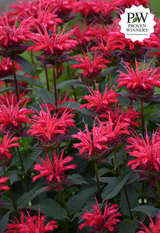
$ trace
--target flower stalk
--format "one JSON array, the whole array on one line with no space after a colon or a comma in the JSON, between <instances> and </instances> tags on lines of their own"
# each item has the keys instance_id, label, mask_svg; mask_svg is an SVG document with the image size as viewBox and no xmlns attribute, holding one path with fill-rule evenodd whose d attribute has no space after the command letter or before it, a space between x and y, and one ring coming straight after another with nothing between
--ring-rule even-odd
<instances>
[{"instance_id":1,"label":"flower stalk","mask_svg":"<svg viewBox=\"0 0 160 233\"><path fill-rule=\"evenodd\" d=\"M49 91L49 82L47 70L47 66L45 64L44 67L45 73L47 86L47 91Z\"/></svg>"},{"instance_id":2,"label":"flower stalk","mask_svg":"<svg viewBox=\"0 0 160 233\"><path fill-rule=\"evenodd\" d=\"M56 82L56 76L55 71L55 67L53 64L53 75L54 89L55 98L55 102L56 112L58 110L57 107L57 95Z\"/></svg>"},{"instance_id":3,"label":"flower stalk","mask_svg":"<svg viewBox=\"0 0 160 233\"><path fill-rule=\"evenodd\" d=\"M17 100L17 103L19 103L19 98L18 89L18 85L17 81L15 67L14 62L15 61L11 60L12 61L12 65L14 78L15 88Z\"/></svg>"},{"instance_id":4,"label":"flower stalk","mask_svg":"<svg viewBox=\"0 0 160 233\"><path fill-rule=\"evenodd\" d=\"M95 171L96 178L97 182L98 191L99 195L99 200L101 204L102 202L102 200L100 188L98 174L98 169L96 161L94 161Z\"/></svg>"},{"instance_id":5,"label":"flower stalk","mask_svg":"<svg viewBox=\"0 0 160 233\"><path fill-rule=\"evenodd\" d=\"M141 100L141 113L142 127L142 134L144 139L144 131L145 133L144 124L144 117L143 106L143 102Z\"/></svg>"}]
</instances>

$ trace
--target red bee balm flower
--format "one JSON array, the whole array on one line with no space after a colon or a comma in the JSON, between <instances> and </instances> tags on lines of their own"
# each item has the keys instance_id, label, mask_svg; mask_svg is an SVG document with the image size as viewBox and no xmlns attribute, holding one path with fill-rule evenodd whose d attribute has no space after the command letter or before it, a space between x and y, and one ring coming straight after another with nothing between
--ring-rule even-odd
<instances>
[{"instance_id":1,"label":"red bee balm flower","mask_svg":"<svg viewBox=\"0 0 160 233\"><path fill-rule=\"evenodd\" d=\"M141 225L142 225L141 230L136 233L159 233L160 231L160 214L159 214L156 219L155 225L151 217L149 215L151 222L149 225L150 231L142 222Z\"/></svg>"},{"instance_id":2,"label":"red bee balm flower","mask_svg":"<svg viewBox=\"0 0 160 233\"><path fill-rule=\"evenodd\" d=\"M17 142L14 142L18 140L18 138L17 137L13 137L11 140L11 135L9 138L8 134L9 136L9 131L4 137L2 143L0 139L0 166L2 166L6 165L10 162L11 158L11 154L10 149L12 147L19 146L21 145Z\"/></svg>"},{"instance_id":3,"label":"red bee balm flower","mask_svg":"<svg viewBox=\"0 0 160 233\"><path fill-rule=\"evenodd\" d=\"M130 97L134 99L139 100L139 99L145 101L147 100L153 95L154 91L154 86L156 86L160 87L160 75L158 71L158 67L157 69L154 69L150 66L151 62L148 66L146 70L145 67L145 61L143 65L143 70L140 72L137 61L136 62L136 72L131 66L130 68L127 64L124 66L128 74L124 73L123 72L119 70L120 74L119 77L121 77L117 80L118 84L118 88L123 87L121 86L126 86L129 91L132 95L127 96Z\"/></svg>"},{"instance_id":4,"label":"red bee balm flower","mask_svg":"<svg viewBox=\"0 0 160 233\"><path fill-rule=\"evenodd\" d=\"M10 220L12 223L8 223L7 225L7 229L6 233L38 233L53 232L54 229L58 228L56 221L51 221L45 225L44 226L45 220L45 216L44 214L41 218L40 214L40 210L39 208L38 215L39 216L32 216L31 218L29 211L27 216L24 215L24 211L23 213L21 209L21 215L20 220L19 222L16 218L17 223L13 222L14 221Z\"/></svg>"},{"instance_id":5,"label":"red bee balm flower","mask_svg":"<svg viewBox=\"0 0 160 233\"><path fill-rule=\"evenodd\" d=\"M8 180L10 179L5 177L0 177L0 191L3 190L7 190L11 189L7 186L3 186L4 183Z\"/></svg>"},{"instance_id":6,"label":"red bee balm flower","mask_svg":"<svg viewBox=\"0 0 160 233\"><path fill-rule=\"evenodd\" d=\"M0 67L0 78L2 78L6 77L10 75L13 75L13 70L12 63L10 59L11 58L1 58ZM18 70L22 70L21 69L17 62L14 62L16 72Z\"/></svg>"},{"instance_id":7,"label":"red bee balm flower","mask_svg":"<svg viewBox=\"0 0 160 233\"><path fill-rule=\"evenodd\" d=\"M102 56L97 56L97 51L95 51L94 58L92 62L90 57L89 50L87 57L84 52L83 59L81 57L77 57L76 59L80 64L75 64L70 67L73 69L77 68L82 69L84 69L83 74L78 73L81 77L83 82L90 85L96 82L102 82L105 76L102 73L101 75L102 68L106 68L107 66L104 64L109 63L111 62L102 58L104 57Z\"/></svg>"},{"instance_id":8,"label":"red bee balm flower","mask_svg":"<svg viewBox=\"0 0 160 233\"><path fill-rule=\"evenodd\" d=\"M82 142L74 144L74 148L80 148L79 152L81 157L88 161L96 160L101 161L103 157L104 156L106 155L109 148L105 145L108 140L106 132L106 128L102 125L104 124L99 124L99 127L95 126L95 122L94 125L92 129L92 132L89 132L87 125L85 125L85 132L82 132L80 129L79 132L75 135L73 135L73 138L76 138Z\"/></svg>"},{"instance_id":9,"label":"red bee balm flower","mask_svg":"<svg viewBox=\"0 0 160 233\"><path fill-rule=\"evenodd\" d=\"M33 170L36 170L40 172L40 174L34 177L33 180L34 181L42 177L45 177L47 180L47 184L48 184L50 189L54 189L56 191L62 191L64 188L64 186L67 186L71 184L71 182L67 180L68 176L64 174L64 172L70 169L74 169L78 166L73 164L65 166L64 165L72 161L74 157L68 156L63 159L64 150L63 150L60 156L57 156L56 152L55 155L53 157L53 162L54 160L53 166L48 154L45 161L43 159L39 157L42 163L42 165L38 164L39 163L35 164Z\"/></svg>"},{"instance_id":10,"label":"red bee balm flower","mask_svg":"<svg viewBox=\"0 0 160 233\"><path fill-rule=\"evenodd\" d=\"M11 100L10 99L6 97L6 102L5 104L3 100L1 100L0 107L0 124L1 124L0 128L3 132L4 133L8 132L9 129L11 134L12 133L18 135L23 132L23 129L25 128L25 124L23 127L23 123L29 123L30 125L31 121L30 118L26 115L31 114L35 112L32 110L28 110L25 106L27 103L27 101L24 103L24 100L19 101L19 103L15 105L14 97L12 95L12 102L10 103ZM21 105L23 102L24 104L22 108Z\"/></svg>"},{"instance_id":11,"label":"red bee balm flower","mask_svg":"<svg viewBox=\"0 0 160 233\"><path fill-rule=\"evenodd\" d=\"M40 26L42 27L38 28L39 27L36 28L38 32L39 33L32 34L30 40L34 42L36 44L28 48L28 51L32 49L34 49L33 51L35 52L41 50L43 56L39 55L35 56L44 64L51 64L55 65L57 63L61 63L69 59L67 55L69 54L66 52L71 50L71 47L75 47L78 43L77 41L71 38L70 37L73 32L73 30L67 31L64 35L65 26L62 31L61 34L57 34L56 32L58 29L57 30L55 26L53 29L53 33L52 31L51 36L48 32L47 28L43 25ZM41 28L43 28L43 34L42 31L40 29Z\"/></svg>"},{"instance_id":12,"label":"red bee balm flower","mask_svg":"<svg viewBox=\"0 0 160 233\"><path fill-rule=\"evenodd\" d=\"M67 131L68 133L68 128L71 126L75 127L74 120L73 121L74 114L70 113L69 113L67 107L66 109L60 117L58 112L58 114L56 113L52 116L49 109L48 108L46 104L47 113L41 108L41 112L37 112L39 116L35 115L32 116L33 120L33 125L32 125L30 130L27 131L27 133L31 133L32 137L34 134L39 141L41 146L46 150L50 150L55 148L58 147L62 140L63 136Z\"/></svg>"},{"instance_id":13,"label":"red bee balm flower","mask_svg":"<svg viewBox=\"0 0 160 233\"><path fill-rule=\"evenodd\" d=\"M146 139L140 137L135 133L132 138L131 136L127 139L127 143L129 144L126 148L126 150L128 150L129 155L136 157L137 158L128 162L127 166L132 165L133 170L139 167L142 169L137 171L140 175L147 179L154 181L156 180L160 180L160 128L158 128L156 132L152 134L152 141L149 136L148 137L147 128L146 130ZM131 149L132 151L129 150Z\"/></svg>"},{"instance_id":14,"label":"red bee balm flower","mask_svg":"<svg viewBox=\"0 0 160 233\"><path fill-rule=\"evenodd\" d=\"M98 114L104 113L106 111L110 108L110 104L114 103L118 103L118 99L115 98L121 95L120 94L116 94L116 91L112 90L112 87L109 91L108 89L108 85L107 84L104 93L105 94L100 93L100 92L96 83L96 89L98 89L94 91L92 88L88 87L87 87L90 93L90 95L87 95L83 97L84 99L88 101L88 103L84 104L81 105L80 108L81 109L85 107L87 107L87 109L96 112Z\"/></svg>"},{"instance_id":15,"label":"red bee balm flower","mask_svg":"<svg viewBox=\"0 0 160 233\"><path fill-rule=\"evenodd\" d=\"M28 38L30 34L29 29L29 25L25 25L25 22L22 21L19 25L18 28L16 28L17 20L16 18L15 23L13 27L10 26L6 17L6 21L7 22L3 21L3 26L0 26L0 54L4 56L5 57L10 57L13 55L21 54L22 53L27 49L28 45L25 43L23 42L28 42Z\"/></svg>"},{"instance_id":16,"label":"red bee balm flower","mask_svg":"<svg viewBox=\"0 0 160 233\"><path fill-rule=\"evenodd\" d=\"M79 218L85 219L87 222L84 223L79 226L80 231L83 227L84 227L88 225L91 227L91 232L94 233L104 233L113 231L115 227L116 224L120 222L120 221L121 220L116 218L121 216L121 214L116 212L119 209L116 209L118 205L115 204L110 207L108 207L107 203L107 199L106 201L104 209L104 214L102 214L100 207L96 198L95 198L97 205L92 205L92 207L94 211L91 213L88 212L86 213L81 217Z\"/></svg>"}]
</instances>

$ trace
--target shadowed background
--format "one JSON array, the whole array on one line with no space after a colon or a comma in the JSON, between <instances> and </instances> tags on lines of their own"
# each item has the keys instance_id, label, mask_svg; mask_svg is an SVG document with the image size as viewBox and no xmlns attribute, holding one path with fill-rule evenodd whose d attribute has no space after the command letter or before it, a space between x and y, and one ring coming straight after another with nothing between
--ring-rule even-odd
<instances>
[{"instance_id":1,"label":"shadowed background","mask_svg":"<svg viewBox=\"0 0 160 233\"><path fill-rule=\"evenodd\" d=\"M160 16L160 1L156 0L150 0L151 4L151 8L153 9L153 13L157 15L158 16ZM1 13L6 10L6 7L16 2L13 0L0 0L0 13Z\"/></svg>"}]
</instances>

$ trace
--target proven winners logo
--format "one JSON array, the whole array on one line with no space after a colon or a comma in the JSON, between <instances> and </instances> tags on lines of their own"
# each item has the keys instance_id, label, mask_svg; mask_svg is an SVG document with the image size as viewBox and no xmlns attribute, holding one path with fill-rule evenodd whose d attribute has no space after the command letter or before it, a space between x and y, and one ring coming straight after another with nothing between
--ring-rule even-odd
<instances>
[{"instance_id":1,"label":"proven winners logo","mask_svg":"<svg viewBox=\"0 0 160 233\"><path fill-rule=\"evenodd\" d=\"M156 23L154 20L154 15L150 13L150 9L148 8L144 8L142 5L138 6L133 5L131 8L127 8L125 9L125 13L121 14L121 20L119 23L119 24L121 27L121 32L125 34L125 38L130 38L133 42L137 40L141 42L144 40L142 39L149 38L150 36L150 34L154 32L154 27Z\"/></svg>"}]
</instances>

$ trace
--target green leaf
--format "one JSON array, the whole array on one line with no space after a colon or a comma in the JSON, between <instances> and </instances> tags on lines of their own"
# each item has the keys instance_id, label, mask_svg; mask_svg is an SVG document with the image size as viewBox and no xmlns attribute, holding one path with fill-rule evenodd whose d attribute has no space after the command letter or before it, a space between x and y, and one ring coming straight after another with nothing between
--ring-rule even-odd
<instances>
[{"instance_id":1,"label":"green leaf","mask_svg":"<svg viewBox=\"0 0 160 233\"><path fill-rule=\"evenodd\" d=\"M86 189L81 190L78 194L76 194L69 199L66 204L70 214L74 214L80 210L86 203L89 196L94 194L97 190L97 186L93 186L95 187L91 187Z\"/></svg>"},{"instance_id":2,"label":"green leaf","mask_svg":"<svg viewBox=\"0 0 160 233\"><path fill-rule=\"evenodd\" d=\"M138 16L136 16L132 21L132 23L134 23L138 20Z\"/></svg>"},{"instance_id":3,"label":"green leaf","mask_svg":"<svg viewBox=\"0 0 160 233\"><path fill-rule=\"evenodd\" d=\"M131 172L128 173L128 172L124 174L123 174L118 177L112 182L107 185L103 190L102 193L102 197L104 200L108 198L109 199L110 199L116 196L120 191L123 187L127 181L131 174Z\"/></svg>"},{"instance_id":4,"label":"green leaf","mask_svg":"<svg viewBox=\"0 0 160 233\"><path fill-rule=\"evenodd\" d=\"M27 77L20 75L16 75L16 77L18 81L22 81L36 86L43 87L44 87L44 84L42 82L35 80L31 77ZM13 75L9 75L11 76L8 76L4 78L1 79L1 81L8 80L14 80L14 76Z\"/></svg>"},{"instance_id":5,"label":"green leaf","mask_svg":"<svg viewBox=\"0 0 160 233\"><path fill-rule=\"evenodd\" d=\"M55 102L55 98L54 94L53 94L50 92L44 89L30 88L33 90L47 103L52 103L54 106Z\"/></svg>"},{"instance_id":6,"label":"green leaf","mask_svg":"<svg viewBox=\"0 0 160 233\"><path fill-rule=\"evenodd\" d=\"M42 193L47 191L47 187L43 187L42 188L43 184L40 184L38 185L28 192L23 195L19 198L18 197L17 204L22 208L24 208L28 203L29 202L35 198L37 196Z\"/></svg>"},{"instance_id":7,"label":"green leaf","mask_svg":"<svg viewBox=\"0 0 160 233\"><path fill-rule=\"evenodd\" d=\"M73 175L69 175L68 178L68 179L72 181L76 184L88 184L88 182L79 174L71 174Z\"/></svg>"},{"instance_id":8,"label":"green leaf","mask_svg":"<svg viewBox=\"0 0 160 233\"><path fill-rule=\"evenodd\" d=\"M31 73L32 72L36 75L38 75L34 67L24 58L20 56L16 55L12 56L11 55L11 59L15 61L19 64L23 71L25 71L27 73Z\"/></svg>"},{"instance_id":9,"label":"green leaf","mask_svg":"<svg viewBox=\"0 0 160 233\"><path fill-rule=\"evenodd\" d=\"M84 83L76 79L72 79L70 80L64 81L60 83L57 84L57 89L60 89L66 86L70 85L85 86L86 86Z\"/></svg>"},{"instance_id":10,"label":"green leaf","mask_svg":"<svg viewBox=\"0 0 160 233\"><path fill-rule=\"evenodd\" d=\"M132 211L136 211L144 213L151 216L152 217L154 217L158 215L159 213L159 209L152 206L146 205L142 205L138 206L132 209Z\"/></svg>"},{"instance_id":11,"label":"green leaf","mask_svg":"<svg viewBox=\"0 0 160 233\"><path fill-rule=\"evenodd\" d=\"M28 208L31 209L29 208L36 210L37 212L40 207L40 212L47 215L48 216L49 216L56 220L62 220L68 217L66 210L60 206L57 202L49 198L41 201L40 201L38 205L34 205L30 207L26 207Z\"/></svg>"},{"instance_id":12,"label":"green leaf","mask_svg":"<svg viewBox=\"0 0 160 233\"><path fill-rule=\"evenodd\" d=\"M131 209L135 207L136 206L138 206L138 195L136 190L133 186L132 184L124 186L126 187L126 191L128 198L130 206ZM127 200L124 188L123 188L121 192L121 210L123 214L124 215L130 217L130 211Z\"/></svg>"},{"instance_id":13,"label":"green leaf","mask_svg":"<svg viewBox=\"0 0 160 233\"><path fill-rule=\"evenodd\" d=\"M9 216L11 212L11 210L7 212L3 217L0 222L0 233L4 233L7 228L7 225L9 221Z\"/></svg>"},{"instance_id":14,"label":"green leaf","mask_svg":"<svg viewBox=\"0 0 160 233\"><path fill-rule=\"evenodd\" d=\"M0 93L6 92L10 90L15 90L15 86L10 86L2 89L0 89ZM26 88L19 86L18 85L18 89L21 89L26 90Z\"/></svg>"},{"instance_id":15,"label":"green leaf","mask_svg":"<svg viewBox=\"0 0 160 233\"><path fill-rule=\"evenodd\" d=\"M120 233L135 233L137 229L139 223L137 223L139 222L135 220L131 223L128 222L124 220L124 221L120 223L119 229Z\"/></svg>"},{"instance_id":16,"label":"green leaf","mask_svg":"<svg viewBox=\"0 0 160 233\"><path fill-rule=\"evenodd\" d=\"M89 111L85 108L84 108L80 110L79 108L81 104L77 102L66 102L62 103L61 107L68 107L77 111L82 114L88 115L88 116L92 117L94 115L93 112Z\"/></svg>"}]
</instances>

